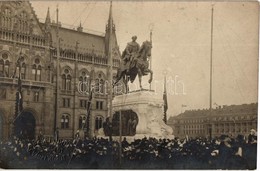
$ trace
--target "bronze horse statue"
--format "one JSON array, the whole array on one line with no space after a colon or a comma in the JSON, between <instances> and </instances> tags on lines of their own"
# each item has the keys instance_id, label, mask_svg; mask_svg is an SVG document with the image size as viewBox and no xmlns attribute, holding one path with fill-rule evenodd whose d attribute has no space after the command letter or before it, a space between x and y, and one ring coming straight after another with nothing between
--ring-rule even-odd
<instances>
[{"instance_id":1,"label":"bronze horse statue","mask_svg":"<svg viewBox=\"0 0 260 171\"><path fill-rule=\"evenodd\" d=\"M131 59L128 64L121 64L121 65L117 71L116 79L115 80L113 84L114 86L120 80L123 78L123 81L126 87L126 91L128 92L128 81L130 80L132 84L138 74L139 81L139 85L141 90L143 89L142 86L142 76L148 75L150 72L150 78L148 82L149 83L151 83L153 78L153 74L152 70L149 69L149 59L151 56L151 51L152 45L150 41L144 41L142 45L137 53L132 56Z\"/></svg>"}]
</instances>

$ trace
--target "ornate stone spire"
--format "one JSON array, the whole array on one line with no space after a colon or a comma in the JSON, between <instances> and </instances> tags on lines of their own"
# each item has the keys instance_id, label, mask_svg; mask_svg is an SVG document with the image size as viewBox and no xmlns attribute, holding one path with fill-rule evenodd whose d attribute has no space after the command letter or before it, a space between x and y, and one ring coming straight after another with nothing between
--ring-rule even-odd
<instances>
[{"instance_id":1,"label":"ornate stone spire","mask_svg":"<svg viewBox=\"0 0 260 171\"><path fill-rule=\"evenodd\" d=\"M116 38L115 27L113 20L112 13L112 1L110 2L110 6L109 13L108 22L106 26L105 39L105 55L108 56L109 56L110 51L116 46L117 46L117 42ZM111 49L109 49L109 48L111 44Z\"/></svg>"},{"instance_id":2,"label":"ornate stone spire","mask_svg":"<svg viewBox=\"0 0 260 171\"><path fill-rule=\"evenodd\" d=\"M45 27L44 25L45 29L44 27L45 31L46 37L46 42L47 44L51 44L51 22L50 13L49 6L47 12L47 13L45 21Z\"/></svg>"},{"instance_id":3,"label":"ornate stone spire","mask_svg":"<svg viewBox=\"0 0 260 171\"><path fill-rule=\"evenodd\" d=\"M50 24L51 23L50 14L49 8L48 6L47 16L46 17L45 24Z\"/></svg>"},{"instance_id":4,"label":"ornate stone spire","mask_svg":"<svg viewBox=\"0 0 260 171\"><path fill-rule=\"evenodd\" d=\"M108 24L106 26L106 31L109 31L110 29L111 27L113 32L114 30L115 32L115 26L113 22L112 11L112 1L110 1L110 8L109 13Z\"/></svg>"}]
</instances>

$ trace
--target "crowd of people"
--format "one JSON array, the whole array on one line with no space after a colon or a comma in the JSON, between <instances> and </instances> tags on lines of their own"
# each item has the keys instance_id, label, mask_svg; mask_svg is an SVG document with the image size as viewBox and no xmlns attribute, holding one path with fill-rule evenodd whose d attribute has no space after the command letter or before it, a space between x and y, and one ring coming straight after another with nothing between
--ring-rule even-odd
<instances>
[{"instance_id":1,"label":"crowd of people","mask_svg":"<svg viewBox=\"0 0 260 171\"><path fill-rule=\"evenodd\" d=\"M181 139L177 138L171 139L157 139L149 137L145 137L142 139L136 139L132 142L129 142L124 138L121 145L121 159L119 156L120 145L118 141L102 138L82 139L78 137L72 140L60 140L56 141L39 136L36 140L32 140L15 138L9 141L0 143L0 167L4 168L86 168L113 169L117 168L134 169L208 169L256 169L257 141L257 136L253 133L246 137L240 135L234 138L224 135L214 139L198 138L189 138Z\"/></svg>"}]
</instances>

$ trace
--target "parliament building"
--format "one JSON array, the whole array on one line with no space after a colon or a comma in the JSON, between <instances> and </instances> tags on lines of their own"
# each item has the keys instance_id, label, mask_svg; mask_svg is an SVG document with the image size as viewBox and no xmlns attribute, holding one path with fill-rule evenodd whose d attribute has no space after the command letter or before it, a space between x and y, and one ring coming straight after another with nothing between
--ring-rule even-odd
<instances>
[{"instance_id":1,"label":"parliament building","mask_svg":"<svg viewBox=\"0 0 260 171\"><path fill-rule=\"evenodd\" d=\"M85 32L81 25L76 29L70 29L63 27L61 23L53 22L50 16L50 11L46 9L46 17L45 22L41 23L37 17L31 4L27 1L1 1L0 4L0 101L0 139L5 140L12 136L13 127L16 120L15 111L16 93L18 88L17 61L19 57L21 60L21 68L23 107L22 113L18 114L20 125L26 132L35 138L41 132L46 136L53 137L55 128L58 128L60 138L73 138L77 130L82 128L82 126L86 121L86 111L89 93L83 93L89 91L84 83L88 82L96 88L91 102L90 127L90 131L92 136L96 134L97 130L103 126L102 124L108 115L109 105L109 90L107 84L111 70L109 61L113 62L113 76L115 76L120 63L120 54L110 8L110 13L108 17L108 23L104 29L105 34L101 35ZM59 94L58 103L58 112L55 106L57 94ZM59 58L59 67L57 70L57 55Z\"/></svg>"}]
</instances>

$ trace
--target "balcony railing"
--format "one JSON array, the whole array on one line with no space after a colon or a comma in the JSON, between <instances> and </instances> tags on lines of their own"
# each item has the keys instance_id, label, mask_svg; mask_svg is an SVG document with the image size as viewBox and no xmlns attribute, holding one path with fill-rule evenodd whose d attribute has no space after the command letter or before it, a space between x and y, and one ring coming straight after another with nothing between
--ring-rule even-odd
<instances>
[{"instance_id":1,"label":"balcony railing","mask_svg":"<svg viewBox=\"0 0 260 171\"><path fill-rule=\"evenodd\" d=\"M78 57L78 61L93 64L105 66L109 66L108 61L108 59L103 57L93 57L85 56L81 57L82 56ZM60 58L61 59L65 59L74 60L74 61L76 60L74 55L68 56L61 55ZM113 59L113 67L119 67L120 65L120 60L118 59ZM56 54L55 53L53 57L57 58Z\"/></svg>"},{"instance_id":2,"label":"balcony railing","mask_svg":"<svg viewBox=\"0 0 260 171\"><path fill-rule=\"evenodd\" d=\"M22 80L22 84L23 86L38 87L48 87L52 85L52 83L50 82L44 82L29 80ZM18 79L16 78L12 79L14 78L2 77L0 77L0 83L3 84L17 85L18 83Z\"/></svg>"},{"instance_id":3,"label":"balcony railing","mask_svg":"<svg viewBox=\"0 0 260 171\"><path fill-rule=\"evenodd\" d=\"M33 47L40 48L46 48L45 43L46 45L46 39L42 36L30 34L29 33L15 32L11 30L3 28L0 28L0 39L3 41L7 41L13 43L17 43L21 44L25 46L29 46L32 45Z\"/></svg>"}]
</instances>

